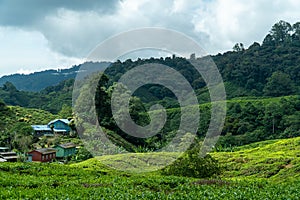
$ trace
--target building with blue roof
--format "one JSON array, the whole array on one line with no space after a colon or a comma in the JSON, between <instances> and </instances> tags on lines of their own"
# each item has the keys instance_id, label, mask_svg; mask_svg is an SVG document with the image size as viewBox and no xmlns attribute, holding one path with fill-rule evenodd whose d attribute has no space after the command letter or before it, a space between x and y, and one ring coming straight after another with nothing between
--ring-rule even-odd
<instances>
[{"instance_id":1,"label":"building with blue roof","mask_svg":"<svg viewBox=\"0 0 300 200\"><path fill-rule=\"evenodd\" d=\"M70 121L67 119L57 119L55 120L54 120L48 123L48 127L49 127L54 130L52 131L56 134L68 135L70 133L71 129L69 125Z\"/></svg>"},{"instance_id":2,"label":"building with blue roof","mask_svg":"<svg viewBox=\"0 0 300 200\"><path fill-rule=\"evenodd\" d=\"M45 136L43 135L48 136L53 136L53 132L51 128L47 125L31 125L32 129L33 127L34 133L33 132L34 136L38 137Z\"/></svg>"},{"instance_id":3,"label":"building with blue roof","mask_svg":"<svg viewBox=\"0 0 300 200\"><path fill-rule=\"evenodd\" d=\"M46 125L31 125L34 131L33 135L38 137L45 136L53 136L54 134L58 134L67 135L70 133L71 129L69 125L70 121L67 119L56 119L54 120L53 120Z\"/></svg>"}]
</instances>

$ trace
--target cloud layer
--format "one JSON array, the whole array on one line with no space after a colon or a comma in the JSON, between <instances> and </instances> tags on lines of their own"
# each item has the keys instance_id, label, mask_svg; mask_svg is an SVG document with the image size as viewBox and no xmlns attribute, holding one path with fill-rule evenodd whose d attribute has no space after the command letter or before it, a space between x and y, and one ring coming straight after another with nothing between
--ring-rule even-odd
<instances>
[{"instance_id":1,"label":"cloud layer","mask_svg":"<svg viewBox=\"0 0 300 200\"><path fill-rule=\"evenodd\" d=\"M195 40L209 53L213 54L231 49L236 42L242 42L247 46L256 41L261 42L270 29L272 25L282 19L294 23L300 20L300 0L257 0L253 1L239 0L159 0L107 0L91 0L83 1L79 0L67 1L53 0L49 1L31 0L24 1L18 0L0 0L0 75L18 72L23 72L47 68L62 68L81 62L95 46L112 35L135 28L148 27L162 27L177 30L189 36Z\"/></svg>"}]
</instances>

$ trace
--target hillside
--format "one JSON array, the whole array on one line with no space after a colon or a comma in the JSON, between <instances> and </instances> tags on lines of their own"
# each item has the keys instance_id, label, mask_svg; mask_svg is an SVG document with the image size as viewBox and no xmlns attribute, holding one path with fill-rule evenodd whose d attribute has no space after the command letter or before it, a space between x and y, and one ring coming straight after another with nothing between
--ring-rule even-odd
<instances>
[{"instance_id":1,"label":"hillside","mask_svg":"<svg viewBox=\"0 0 300 200\"><path fill-rule=\"evenodd\" d=\"M16 88L17 90L21 91L38 92L48 87L57 85L61 82L66 81L64 80L74 79L76 76L80 68L84 68L87 69L87 67L90 71L94 71L97 70L99 66L105 66L109 63L105 62L99 62L93 63L89 62L85 62L85 63L78 65L72 66L71 68L65 69L52 70L48 70L37 72L32 73L27 75L23 74L15 74L4 76L0 78L0 86L1 86L8 82L12 83Z\"/></svg>"},{"instance_id":2,"label":"hillside","mask_svg":"<svg viewBox=\"0 0 300 200\"><path fill-rule=\"evenodd\" d=\"M46 111L35 109L24 108L16 106L1 106L0 119L0 128L1 132L0 137L0 146L9 146L13 145L14 147L18 147L23 139L32 134L31 125L38 124L48 124L48 122L58 117L57 115L54 115Z\"/></svg>"},{"instance_id":3,"label":"hillside","mask_svg":"<svg viewBox=\"0 0 300 200\"><path fill-rule=\"evenodd\" d=\"M280 182L295 180L300 179L300 137L295 137L297 138L274 140L269 140L248 145L237 147L230 152L213 152L209 154L218 160L222 167L222 172L219 178L234 179L254 179L261 178L267 180L269 179L273 181ZM170 161L178 156L181 153L157 153L153 152L151 153L123 154L104 156L93 158L83 162L70 165L73 167L83 168L87 170L101 170L105 166L118 166L118 169L127 172L138 172L142 170L144 172L157 170L168 160Z\"/></svg>"},{"instance_id":4,"label":"hillside","mask_svg":"<svg viewBox=\"0 0 300 200\"><path fill-rule=\"evenodd\" d=\"M113 199L117 198L124 199L128 198L133 199L218 199L275 199L298 199L300 185L299 178L299 146L300 138L280 140L256 143L251 146L243 146L233 152L223 152L211 153L214 157L218 158L225 167L221 177L216 177L213 179L201 179L171 176L161 176L159 172L151 173L140 173L140 174L116 171L107 167L95 159L91 159L77 164L69 165L30 163L0 163L0 199L10 198L15 199L21 198L26 199L46 198L51 199L99 199L99 197L106 199ZM112 156L104 156L100 159L113 163L118 161ZM139 163L146 164L147 157L146 154L140 154ZM133 156L128 155L127 160ZM125 160L126 155L123 156Z\"/></svg>"},{"instance_id":5,"label":"hillside","mask_svg":"<svg viewBox=\"0 0 300 200\"><path fill-rule=\"evenodd\" d=\"M224 171L221 177L236 178L269 178L276 181L286 181L290 179L295 180L300 179L300 137L295 138L278 140L272 140L261 142L239 147L233 150L233 152L218 152L210 154L217 159L224 167Z\"/></svg>"},{"instance_id":6,"label":"hillside","mask_svg":"<svg viewBox=\"0 0 300 200\"><path fill-rule=\"evenodd\" d=\"M64 81L63 81L58 84L54 86L50 86L46 88L39 92L19 91L12 83L8 82L3 85L3 87L0 87L0 98L8 105L24 107L29 108L33 108L45 110L53 114L57 114L61 110L64 105L71 106L72 104L72 95L74 79L69 79Z\"/></svg>"},{"instance_id":7,"label":"hillside","mask_svg":"<svg viewBox=\"0 0 300 200\"><path fill-rule=\"evenodd\" d=\"M75 78L78 70L79 70L80 66L73 66L73 67L69 69L55 70L47 70L26 75L22 74L16 74L4 76L0 78L0 84L1 86L5 84L7 82L11 82L18 90L22 91L26 91L37 92L47 87L57 85L58 83L68 79Z\"/></svg>"},{"instance_id":8,"label":"hillside","mask_svg":"<svg viewBox=\"0 0 300 200\"><path fill-rule=\"evenodd\" d=\"M274 97L292 95L296 95L300 93L300 77L299 73L300 69L300 38L299 31L296 26L292 31L287 31L286 27L289 23L281 21L274 25L261 44L254 42L248 49L242 48L233 48L235 50L212 56L211 57L217 66L222 76L225 86L227 99L239 97ZM85 70L94 71L111 63L103 62L98 63L88 62L68 69L57 71L53 70L49 70L42 72L38 72L28 75L13 75L0 78L0 99L4 100L7 105L18 105L24 107L37 108L46 110L56 114L60 111L63 105L71 106L73 83L78 70L84 71ZM110 65L104 72L108 76L108 81L103 86L107 88L113 85L124 74L135 67L143 64L156 63L162 64L170 67L181 73L189 82L196 94L200 103L210 102L209 94L205 82L201 76L191 65L189 59L173 56L175 57L140 59L133 61L129 59L122 62L118 60ZM146 109L150 108L154 104L159 103L163 105L167 108L173 108L179 106L176 98L172 92L164 86L149 84L138 89L134 94L137 97L143 102ZM278 34L282 32L284 39L278 38ZM203 58L196 58L200 60Z\"/></svg>"}]
</instances>

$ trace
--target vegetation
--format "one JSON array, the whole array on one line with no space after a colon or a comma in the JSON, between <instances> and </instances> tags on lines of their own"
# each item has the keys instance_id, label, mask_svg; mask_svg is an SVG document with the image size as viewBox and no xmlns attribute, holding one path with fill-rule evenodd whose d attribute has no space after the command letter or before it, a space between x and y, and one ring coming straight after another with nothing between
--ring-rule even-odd
<instances>
[{"instance_id":1,"label":"vegetation","mask_svg":"<svg viewBox=\"0 0 300 200\"><path fill-rule=\"evenodd\" d=\"M36 140L32 134L33 130L30 125L37 124L46 124L53 119L57 117L46 111L35 109L28 109L20 107L14 106L7 106L3 103L1 104L0 121L1 121L0 126L1 133L0 138L0 146L7 146L13 149L18 150L23 152L29 150L31 146Z\"/></svg>"},{"instance_id":2,"label":"vegetation","mask_svg":"<svg viewBox=\"0 0 300 200\"><path fill-rule=\"evenodd\" d=\"M48 70L40 72L36 72L28 75L20 74L16 74L12 75L4 76L0 78L0 85L3 85L8 82L12 83L18 90L23 91L38 92L44 89L44 88L57 85L60 82L70 79L74 79L76 75L76 71L78 71L80 67L80 65L76 66L73 66L73 67L69 69L55 70Z\"/></svg>"},{"instance_id":3,"label":"vegetation","mask_svg":"<svg viewBox=\"0 0 300 200\"><path fill-rule=\"evenodd\" d=\"M90 138L85 147L80 148L75 156L67 158L69 164L64 165L56 163L0 163L0 199L8 199L181 199L298 199L300 191L300 95L300 64L300 22L293 25L281 20L274 25L261 44L255 42L247 50L242 43L237 43L232 51L212 56L223 78L227 94L227 114L221 136L212 153L203 157L199 156L200 147L208 129L211 107L209 92L203 79L191 65L188 59L175 57L169 58L156 58L120 61L115 62L101 74L96 73L81 82L81 91L74 91L78 98L74 109L84 112L75 115L76 127L84 138ZM67 118L73 115L71 105L74 80L68 78L74 78L79 66L75 66L64 78L60 72L54 81L57 85L47 79L42 83L38 81L30 87L26 84L24 90L19 86L22 75L12 76L0 89L0 118L0 146L8 146L19 152L25 152L34 147L48 147L55 144L72 141L77 144L82 144L76 134L67 137L41 138L33 138L31 124L45 124L56 117ZM136 90L132 98L122 84L116 101L120 102L130 98L129 112L134 122L142 126L149 124L150 115L158 114L157 110L148 111L151 106L158 103L166 107L167 119L166 124L157 135L146 138L138 138L127 134L117 126L116 119L122 118L126 109L120 108L113 119L111 108L112 91L117 88L116 83L122 75L134 67L149 63L158 63L172 67L187 79L196 93L200 105L194 105L191 109L199 108L201 115L196 139L191 148L184 153L179 147L178 152L153 152L166 146L176 134L181 120L181 111L176 97L168 88L154 84L146 85ZM118 148L112 148L107 144L94 159L88 149L99 149L99 145L104 146L100 137L96 135L98 122L111 143L117 144ZM184 132L178 147L184 146L192 139L191 133ZM95 70L102 63L86 63L81 65ZM41 77L53 71L33 74L27 77ZM190 58L202 60L194 55ZM91 85L97 86L94 92ZM117 155L102 156L108 153ZM96 114L92 111L96 106ZM75 129L74 120L71 125ZM14 77L19 77L14 83Z\"/></svg>"},{"instance_id":4,"label":"vegetation","mask_svg":"<svg viewBox=\"0 0 300 200\"><path fill-rule=\"evenodd\" d=\"M2 98L6 104L14 106L18 106L30 108L35 108L45 110L54 114L58 114L61 110L64 105L71 106L72 102L72 93L74 80L70 79L62 82L55 86L50 86L39 92L33 92L21 91L17 90L15 86L11 82L6 82L0 89L0 98Z\"/></svg>"},{"instance_id":5,"label":"vegetation","mask_svg":"<svg viewBox=\"0 0 300 200\"><path fill-rule=\"evenodd\" d=\"M284 96L286 97L264 98L237 98L227 101L227 113L222 133L217 145L217 149L230 148L233 146L238 146L265 140L281 138L288 138L300 136L299 118L300 108L300 101L299 96ZM102 126L110 130L109 135L117 141L116 143L122 146L129 151L136 151L137 147L142 152L150 151L160 149L167 144L176 133L181 119L181 108L171 108L167 110L167 120L165 125L161 131L156 135L145 139L132 137L127 135L116 126L115 122L110 112L98 111L99 115L99 121ZM210 103L199 105L201 117L197 134L199 139L203 139L206 135L210 119ZM139 115L135 114L131 115L137 124L147 124L147 119L148 115L138 100L131 102L131 113L139 113ZM107 109L110 105L103 106L103 103L108 102L110 98L108 93L106 100L104 95L103 94L98 106L102 109ZM128 143L133 144L134 146L126 144ZM122 142L118 142L122 138Z\"/></svg>"},{"instance_id":6,"label":"vegetation","mask_svg":"<svg viewBox=\"0 0 300 200\"><path fill-rule=\"evenodd\" d=\"M166 167L162 170L163 174L189 177L202 178L208 178L216 175L220 173L221 172L221 168L219 166L218 161L213 158L209 155L204 156L206 157L202 157L199 155L199 151L200 152L198 148L194 148L186 152L174 162L170 165Z\"/></svg>"},{"instance_id":7,"label":"vegetation","mask_svg":"<svg viewBox=\"0 0 300 200\"><path fill-rule=\"evenodd\" d=\"M223 175L225 177L243 178L247 177L256 178L268 178L274 181L286 182L290 180L299 180L300 176L300 161L299 157L300 143L300 138L299 137L295 138L278 140L272 140L263 142L255 143L248 145L239 147L231 150L234 152L224 152L212 153L212 156L217 159L224 168Z\"/></svg>"},{"instance_id":8,"label":"vegetation","mask_svg":"<svg viewBox=\"0 0 300 200\"><path fill-rule=\"evenodd\" d=\"M235 46L234 51L230 51L223 54L219 54L211 57L218 67L224 81L228 99L244 96L250 97L254 96L258 97L267 96L283 96L299 94L300 90L299 74L300 40L299 22L291 26L288 22L280 21L274 25L269 33L261 44L255 42L247 50L240 42ZM46 110L56 114L59 112L64 104L71 106L72 91L73 81L68 79L73 79L80 67L93 71L108 63L92 63L88 62L70 69L59 72L48 71L33 74L28 76L20 75L15 75L10 78L4 76L0 82L3 86L0 90L0 98L4 100L8 105L18 105L24 107L38 108ZM206 87L206 83L191 65L188 59L176 57L161 58L139 59L135 61L127 60L123 62L119 61L113 63L105 70L105 74L109 77L108 83L108 87L113 85L113 83L118 81L121 76L129 70L139 65L150 63L157 63L172 67L179 72L190 82L198 97L199 102L209 102L209 94ZM168 89L162 86L156 85L147 85L140 88L135 92L135 96L139 97L145 104L147 109L152 105L158 102L168 108L178 107L177 101L173 93ZM35 87L40 89L34 89L30 86L37 84ZM53 73L59 73L53 77Z\"/></svg>"},{"instance_id":9,"label":"vegetation","mask_svg":"<svg viewBox=\"0 0 300 200\"><path fill-rule=\"evenodd\" d=\"M139 174L133 173L116 171L107 167L94 158L81 163L69 165L29 163L0 163L0 199L68 199L110 199L114 198L127 199L228 199L272 199L275 197L278 199L298 199L300 185L299 178L299 161L295 160L299 151L300 138L257 143L252 146L248 146L240 147L233 152L217 152L212 154L212 157L219 159L227 169L222 171L221 178L209 179L201 179L162 175L158 172L152 173L143 173ZM268 170L284 164L288 164L276 173L270 174ZM291 159L290 163L282 163L286 159Z\"/></svg>"}]
</instances>

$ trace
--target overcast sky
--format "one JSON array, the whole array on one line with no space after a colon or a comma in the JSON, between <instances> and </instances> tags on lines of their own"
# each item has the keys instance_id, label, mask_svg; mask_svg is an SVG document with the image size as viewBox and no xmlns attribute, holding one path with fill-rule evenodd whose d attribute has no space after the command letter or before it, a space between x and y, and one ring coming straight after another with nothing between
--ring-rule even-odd
<instances>
[{"instance_id":1,"label":"overcast sky","mask_svg":"<svg viewBox=\"0 0 300 200\"><path fill-rule=\"evenodd\" d=\"M56 0L0 0L0 76L15 73L27 73L52 68L66 68L84 61L85 57L101 42L115 34L137 28L148 27L161 27L175 30L184 33L198 42L207 53L214 54L231 50L235 43L241 42L247 47L255 41L260 43L271 28L273 24L282 19L292 24L300 20L300 0L173 0L83 0L72 0L68 1Z\"/></svg>"}]
</instances>

